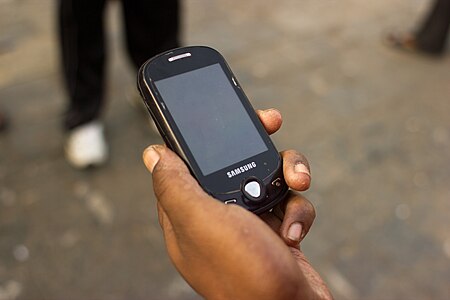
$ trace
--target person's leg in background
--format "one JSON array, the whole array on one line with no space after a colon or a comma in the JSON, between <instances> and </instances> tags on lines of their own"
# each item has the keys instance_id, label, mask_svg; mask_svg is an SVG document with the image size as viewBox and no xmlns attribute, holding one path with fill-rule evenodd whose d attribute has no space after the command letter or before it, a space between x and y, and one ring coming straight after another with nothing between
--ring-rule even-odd
<instances>
[{"instance_id":1,"label":"person's leg in background","mask_svg":"<svg viewBox=\"0 0 450 300\"><path fill-rule=\"evenodd\" d=\"M137 70L146 60L159 53L174 48L179 47L180 5L178 0L138 0L132 1L126 0L122 0L123 9L126 34L127 48L128 52L133 63Z\"/></svg>"},{"instance_id":2,"label":"person's leg in background","mask_svg":"<svg viewBox=\"0 0 450 300\"><path fill-rule=\"evenodd\" d=\"M176 48L180 46L179 38L180 24L180 5L178 0L155 0L151 1L145 0L136 0L134 1L122 0L127 50L131 61L136 71L146 60L159 53L171 49ZM154 133L159 134L155 124L148 114L147 110L143 104L142 100L137 91L135 86L126 97L132 105L148 120L150 127Z\"/></svg>"},{"instance_id":3,"label":"person's leg in background","mask_svg":"<svg viewBox=\"0 0 450 300\"><path fill-rule=\"evenodd\" d=\"M98 121L101 113L103 99L105 54L104 27L104 14L105 0L60 0L59 7L59 26L61 53L64 80L69 100L64 122L64 126L68 133L68 139L66 145L66 157L73 166L80 168L103 163L107 157L107 148L104 140L102 124Z\"/></svg>"},{"instance_id":4,"label":"person's leg in background","mask_svg":"<svg viewBox=\"0 0 450 300\"><path fill-rule=\"evenodd\" d=\"M415 35L417 43L417 47L423 51L434 54L441 54L444 52L448 35L450 22L450 0L437 0L425 19L422 25Z\"/></svg>"}]
</instances>

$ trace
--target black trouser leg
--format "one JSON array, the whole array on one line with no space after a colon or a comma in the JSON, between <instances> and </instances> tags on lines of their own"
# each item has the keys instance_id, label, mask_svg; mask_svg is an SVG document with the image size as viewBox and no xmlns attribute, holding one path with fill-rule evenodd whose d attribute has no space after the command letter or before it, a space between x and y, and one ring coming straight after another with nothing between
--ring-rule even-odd
<instances>
[{"instance_id":1,"label":"black trouser leg","mask_svg":"<svg viewBox=\"0 0 450 300\"><path fill-rule=\"evenodd\" d=\"M63 74L68 93L69 101L69 106L65 117L64 124L65 128L69 130L99 117L103 99L105 53L104 32L103 20L105 0L60 0L59 7L59 27Z\"/></svg>"},{"instance_id":2,"label":"black trouser leg","mask_svg":"<svg viewBox=\"0 0 450 300\"><path fill-rule=\"evenodd\" d=\"M125 22L127 48L132 61L136 68L137 68L148 59L156 54L179 46L179 25L180 21L179 0L122 0L123 10Z\"/></svg>"},{"instance_id":3,"label":"black trouser leg","mask_svg":"<svg viewBox=\"0 0 450 300\"><path fill-rule=\"evenodd\" d=\"M448 34L450 22L450 0L435 0L434 5L425 19L423 24L418 31L416 35L417 39L418 47L424 51L430 53L439 54L444 51Z\"/></svg>"}]
</instances>

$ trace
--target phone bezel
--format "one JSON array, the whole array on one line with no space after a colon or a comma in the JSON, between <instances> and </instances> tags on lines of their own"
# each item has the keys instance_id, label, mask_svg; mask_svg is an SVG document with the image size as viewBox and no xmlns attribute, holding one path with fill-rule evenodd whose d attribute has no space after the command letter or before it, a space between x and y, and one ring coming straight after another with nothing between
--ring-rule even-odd
<instances>
[{"instance_id":1,"label":"phone bezel","mask_svg":"<svg viewBox=\"0 0 450 300\"><path fill-rule=\"evenodd\" d=\"M269 136L265 130L253 108L222 55L214 49L203 46L177 48L161 54L147 61L141 69L139 76L140 81L144 83L151 93L151 97L144 97L147 105L159 126L158 127L166 141L185 160L194 175L204 189L211 194L220 194L233 193L241 189L242 182L249 177L256 177L262 181L273 174L280 166L280 157ZM186 142L166 106L154 82L214 64L219 64L246 111L267 148L266 151L228 166L225 166L219 170L204 176ZM228 177L227 172L252 162L256 163L257 167L230 178ZM179 56L187 53L191 54L171 61L168 58Z\"/></svg>"}]
</instances>

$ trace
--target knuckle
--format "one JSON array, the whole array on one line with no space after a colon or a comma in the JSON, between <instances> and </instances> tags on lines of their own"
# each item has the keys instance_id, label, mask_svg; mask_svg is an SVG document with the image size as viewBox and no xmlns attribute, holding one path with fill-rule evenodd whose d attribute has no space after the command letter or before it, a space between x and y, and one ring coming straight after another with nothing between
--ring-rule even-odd
<instances>
[{"instance_id":1,"label":"knuckle","mask_svg":"<svg viewBox=\"0 0 450 300\"><path fill-rule=\"evenodd\" d=\"M314 220L316 216L316 212L314 207L312 203L308 200L299 194L297 193L296 201L291 202L291 209L296 212L296 213L300 219L305 220Z\"/></svg>"},{"instance_id":2,"label":"knuckle","mask_svg":"<svg viewBox=\"0 0 450 300\"><path fill-rule=\"evenodd\" d=\"M309 202L310 206L309 204L310 208L310 214L313 221L316 217L316 211L314 206L310 203Z\"/></svg>"},{"instance_id":3,"label":"knuckle","mask_svg":"<svg viewBox=\"0 0 450 300\"><path fill-rule=\"evenodd\" d=\"M315 208L311 202L306 199L305 211L308 215L311 220L314 220L316 217L316 212Z\"/></svg>"}]
</instances>

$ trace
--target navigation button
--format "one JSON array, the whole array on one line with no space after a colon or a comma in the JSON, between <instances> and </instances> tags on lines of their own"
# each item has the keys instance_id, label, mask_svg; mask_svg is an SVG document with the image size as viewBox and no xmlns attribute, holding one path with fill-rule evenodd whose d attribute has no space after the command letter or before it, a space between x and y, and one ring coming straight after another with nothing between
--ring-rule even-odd
<instances>
[{"instance_id":1,"label":"navigation button","mask_svg":"<svg viewBox=\"0 0 450 300\"><path fill-rule=\"evenodd\" d=\"M251 181L247 183L246 183L244 187L245 192L249 195L254 198L259 198L261 195L261 187L259 183L255 181Z\"/></svg>"}]
</instances>

